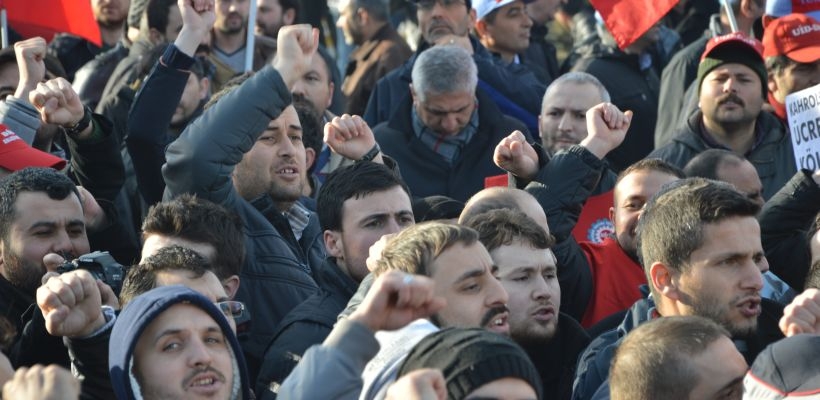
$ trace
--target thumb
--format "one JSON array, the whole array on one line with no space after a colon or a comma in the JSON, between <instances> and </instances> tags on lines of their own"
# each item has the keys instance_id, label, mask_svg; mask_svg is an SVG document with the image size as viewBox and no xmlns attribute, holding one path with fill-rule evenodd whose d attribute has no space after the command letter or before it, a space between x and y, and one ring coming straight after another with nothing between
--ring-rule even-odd
<instances>
[{"instance_id":1,"label":"thumb","mask_svg":"<svg viewBox=\"0 0 820 400\"><path fill-rule=\"evenodd\" d=\"M106 305L111 307L116 310L120 308L119 302L117 297L109 285L108 285L101 280L97 280L96 283L98 287L100 292L101 300L102 305Z\"/></svg>"}]
</instances>

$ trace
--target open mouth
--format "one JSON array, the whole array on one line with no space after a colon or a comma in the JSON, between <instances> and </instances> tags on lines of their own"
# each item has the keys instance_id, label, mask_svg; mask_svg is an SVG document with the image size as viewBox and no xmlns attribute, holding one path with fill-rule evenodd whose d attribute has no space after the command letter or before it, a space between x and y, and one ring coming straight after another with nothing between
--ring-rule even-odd
<instances>
[{"instance_id":1,"label":"open mouth","mask_svg":"<svg viewBox=\"0 0 820 400\"><path fill-rule=\"evenodd\" d=\"M742 315L748 318L757 317L761 312L761 300L758 298L752 298L744 301L738 304L738 306Z\"/></svg>"},{"instance_id":2,"label":"open mouth","mask_svg":"<svg viewBox=\"0 0 820 400\"><path fill-rule=\"evenodd\" d=\"M535 320L541 322L547 322L551 320L555 317L555 309L552 307L547 306L543 307L539 307L532 315Z\"/></svg>"},{"instance_id":3,"label":"open mouth","mask_svg":"<svg viewBox=\"0 0 820 400\"><path fill-rule=\"evenodd\" d=\"M486 326L487 329L494 332L504 334L508 334L509 330L508 319L508 314L509 313L505 312L500 314L495 315L491 320Z\"/></svg>"},{"instance_id":4,"label":"open mouth","mask_svg":"<svg viewBox=\"0 0 820 400\"><path fill-rule=\"evenodd\" d=\"M202 373L192 378L187 385L187 390L200 395L212 395L218 392L222 387L224 383L222 379L215 373Z\"/></svg>"}]
</instances>

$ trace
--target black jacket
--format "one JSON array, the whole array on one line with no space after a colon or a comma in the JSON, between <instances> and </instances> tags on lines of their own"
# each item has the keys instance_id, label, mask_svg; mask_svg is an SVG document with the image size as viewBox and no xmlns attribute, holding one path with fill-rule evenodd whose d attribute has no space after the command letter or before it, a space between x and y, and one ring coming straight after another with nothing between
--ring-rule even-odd
<instances>
[{"instance_id":1,"label":"black jacket","mask_svg":"<svg viewBox=\"0 0 820 400\"><path fill-rule=\"evenodd\" d=\"M547 26L534 24L530 30L530 44L523 54L520 56L522 63L532 70L540 81L546 85L548 85L560 75L560 71L556 53L556 47L546 39L548 32Z\"/></svg>"},{"instance_id":2,"label":"black jacket","mask_svg":"<svg viewBox=\"0 0 820 400\"><path fill-rule=\"evenodd\" d=\"M797 171L790 137L785 128L775 116L765 111L761 111L756 121L756 134L763 135L762 141L745 156L755 167L763 186L763 195L765 199L771 198ZM705 150L712 148L703 138L702 123L703 114L699 111L691 116L686 126L679 130L672 142L652 152L649 157L659 158L677 167L682 168L695 156Z\"/></svg>"},{"instance_id":3,"label":"black jacket","mask_svg":"<svg viewBox=\"0 0 820 400\"><path fill-rule=\"evenodd\" d=\"M760 223L762 244L764 248L771 272L778 276L798 292L802 292L811 262L811 257L808 245L808 231L815 217L820 210L820 188L812 178L812 172L807 170L800 170L765 204L758 218Z\"/></svg>"},{"instance_id":4,"label":"black jacket","mask_svg":"<svg viewBox=\"0 0 820 400\"><path fill-rule=\"evenodd\" d=\"M493 161L494 149L501 140L515 130L521 130L529 138L528 131L525 126L516 120L501 114L491 99L479 89L476 92L479 119L477 131L452 165L448 163L425 144L415 135L412 125L412 100L408 95L397 107L391 119L373 128L373 132L383 153L393 158L401 169L402 177L415 197L442 195L461 201L466 201L470 196L483 189L485 177L505 174L505 171L496 166Z\"/></svg>"},{"instance_id":5,"label":"black jacket","mask_svg":"<svg viewBox=\"0 0 820 400\"><path fill-rule=\"evenodd\" d=\"M72 83L76 72L85 64L90 61L104 50L86 39L66 33L57 35L49 45L49 52L58 58L60 62L67 74L67 80Z\"/></svg>"},{"instance_id":6,"label":"black jacket","mask_svg":"<svg viewBox=\"0 0 820 400\"><path fill-rule=\"evenodd\" d=\"M165 185L162 177L161 168L165 161L165 147L180 133L175 129L170 128L171 121L188 81L190 72L187 71L195 60L181 52L172 43L161 58L175 65L166 65L158 61L143 83L133 102L128 118L128 133L124 140L133 165L139 192L147 205L152 205L162 200ZM190 119L196 118L201 111L201 105Z\"/></svg>"},{"instance_id":7,"label":"black jacket","mask_svg":"<svg viewBox=\"0 0 820 400\"><path fill-rule=\"evenodd\" d=\"M589 343L591 339L577 321L565 314L559 313L556 333L547 344L538 346L522 344L522 348L526 351L539 373L542 383L544 399L570 400L572 392L572 383L575 373L576 364L579 356Z\"/></svg>"},{"instance_id":8,"label":"black jacket","mask_svg":"<svg viewBox=\"0 0 820 400\"><path fill-rule=\"evenodd\" d=\"M270 196L264 196L253 204L242 198L232 186L232 173L236 165L251 148L272 119L276 119L291 102L291 95L277 71L267 66L223 98L189 125L179 138L170 144L166 152L166 162L162 171L166 186L166 199L185 193L192 193L221 205L237 213L243 222L247 255L240 274L241 282L237 295L238 300L244 301L253 318L249 339L242 344L247 355L258 359L273 336L276 327L286 314L317 291L318 287L311 274L311 268L318 269L320 264L309 265L306 256L294 248L269 217L278 216L287 221L273 206ZM312 237L307 230L302 239L309 243L308 249L322 246L318 220L312 215L317 237Z\"/></svg>"},{"instance_id":9,"label":"black jacket","mask_svg":"<svg viewBox=\"0 0 820 400\"><path fill-rule=\"evenodd\" d=\"M502 104L511 102L525 112L535 116L540 114L541 100L546 88L527 67L517 64L508 65L499 59L494 57L474 38L470 36L474 50L473 59L476 63L479 81L498 91L504 98L500 100L493 98L498 104ZM414 63L419 54L430 46L422 42L416 53L400 67L380 79L372 92L363 118L371 127L390 119L395 111L402 105L405 99L410 97L409 86L412 80L411 74ZM515 114L503 109L506 114Z\"/></svg>"},{"instance_id":10,"label":"black jacket","mask_svg":"<svg viewBox=\"0 0 820 400\"><path fill-rule=\"evenodd\" d=\"M343 272L332 258L328 258L318 276L318 282L322 290L313 295L290 312L278 326L269 345L266 349L256 384L256 394L261 399L276 399L278 387L296 366L306 350L313 345L322 343L332 330L337 320L338 314L343 311L348 302L358 288L358 284Z\"/></svg>"},{"instance_id":11,"label":"black jacket","mask_svg":"<svg viewBox=\"0 0 820 400\"><path fill-rule=\"evenodd\" d=\"M128 56L129 51L128 46L125 40L121 40L116 46L100 54L77 70L74 80L72 84L79 96L82 102L93 110L101 100L104 89L115 68L121 60Z\"/></svg>"},{"instance_id":12,"label":"black jacket","mask_svg":"<svg viewBox=\"0 0 820 400\"><path fill-rule=\"evenodd\" d=\"M622 110L633 110L634 117L623 143L606 157L616 171L622 170L638 160L642 159L654 149L654 138L660 83L655 65L642 70L640 66L639 56L627 54L617 48L604 45L599 43L577 49L581 57L571 70L589 73L599 79L609 92L612 103Z\"/></svg>"}]
</instances>

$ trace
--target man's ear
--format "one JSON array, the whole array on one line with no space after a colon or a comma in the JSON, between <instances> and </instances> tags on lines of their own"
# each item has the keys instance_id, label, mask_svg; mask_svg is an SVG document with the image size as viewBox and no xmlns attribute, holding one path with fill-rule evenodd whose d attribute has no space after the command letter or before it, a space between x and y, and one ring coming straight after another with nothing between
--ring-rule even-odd
<instances>
[{"instance_id":1,"label":"man's ear","mask_svg":"<svg viewBox=\"0 0 820 400\"><path fill-rule=\"evenodd\" d=\"M283 26L290 25L294 24L295 21L296 11L294 8L290 8L284 12L282 18L283 22Z\"/></svg>"},{"instance_id":2,"label":"man's ear","mask_svg":"<svg viewBox=\"0 0 820 400\"><path fill-rule=\"evenodd\" d=\"M777 83L775 79L775 73L774 71L770 71L768 72L767 73L767 87L770 93L776 93L778 89L778 87Z\"/></svg>"},{"instance_id":3,"label":"man's ear","mask_svg":"<svg viewBox=\"0 0 820 400\"><path fill-rule=\"evenodd\" d=\"M233 275L222 281L223 288L224 288L229 299L233 300L237 292L240 285L240 279L238 275Z\"/></svg>"},{"instance_id":4,"label":"man's ear","mask_svg":"<svg viewBox=\"0 0 820 400\"><path fill-rule=\"evenodd\" d=\"M150 28L148 38L150 42L154 45L156 45L165 42L165 37L163 33L154 28Z\"/></svg>"},{"instance_id":5,"label":"man's ear","mask_svg":"<svg viewBox=\"0 0 820 400\"><path fill-rule=\"evenodd\" d=\"M200 81L200 91L199 96L200 94L200 99L205 100L207 99L210 93L210 79L206 77L203 77Z\"/></svg>"},{"instance_id":6,"label":"man's ear","mask_svg":"<svg viewBox=\"0 0 820 400\"><path fill-rule=\"evenodd\" d=\"M329 79L329 97L326 105L326 109L330 107L332 103L333 99L334 89L335 91L335 85L330 76Z\"/></svg>"},{"instance_id":7,"label":"man's ear","mask_svg":"<svg viewBox=\"0 0 820 400\"><path fill-rule=\"evenodd\" d=\"M652 291L672 300L678 300L679 294L676 282L672 271L662 262L654 262L651 266L649 272L649 284L652 285ZM660 299L656 299L656 302L660 302Z\"/></svg>"},{"instance_id":8,"label":"man's ear","mask_svg":"<svg viewBox=\"0 0 820 400\"><path fill-rule=\"evenodd\" d=\"M343 240L340 232L331 230L325 230L323 234L323 238L328 255L333 257L337 259L343 259Z\"/></svg>"},{"instance_id":9,"label":"man's ear","mask_svg":"<svg viewBox=\"0 0 820 400\"><path fill-rule=\"evenodd\" d=\"M614 226L615 220L615 209L614 207L610 207L609 210L609 218L610 220L613 224Z\"/></svg>"},{"instance_id":10,"label":"man's ear","mask_svg":"<svg viewBox=\"0 0 820 400\"><path fill-rule=\"evenodd\" d=\"M308 147L306 149L305 147L306 159L306 168L308 171L312 167L316 157L315 149Z\"/></svg>"},{"instance_id":11,"label":"man's ear","mask_svg":"<svg viewBox=\"0 0 820 400\"><path fill-rule=\"evenodd\" d=\"M474 28L479 39L483 37L485 34L487 29L487 25L485 21L483 20L479 20L474 24Z\"/></svg>"}]
</instances>

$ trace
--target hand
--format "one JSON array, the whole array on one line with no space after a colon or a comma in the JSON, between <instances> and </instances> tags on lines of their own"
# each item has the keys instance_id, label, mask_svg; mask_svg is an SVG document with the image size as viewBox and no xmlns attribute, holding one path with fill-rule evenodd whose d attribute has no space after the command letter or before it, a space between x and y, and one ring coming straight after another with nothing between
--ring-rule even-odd
<instances>
[{"instance_id":1,"label":"hand","mask_svg":"<svg viewBox=\"0 0 820 400\"><path fill-rule=\"evenodd\" d=\"M506 137L496 146L493 159L497 166L511 173L517 177L528 180L532 180L538 172L538 156L534 148L526 141L526 137L521 132L516 130Z\"/></svg>"},{"instance_id":2,"label":"hand","mask_svg":"<svg viewBox=\"0 0 820 400\"><path fill-rule=\"evenodd\" d=\"M616 106L610 103L600 103L587 111L586 116L587 128L588 132L587 136L580 144L599 158L602 159L611 151L618 147L623 141L630 125L633 114L632 111L621 112Z\"/></svg>"},{"instance_id":3,"label":"hand","mask_svg":"<svg viewBox=\"0 0 820 400\"><path fill-rule=\"evenodd\" d=\"M9 359L7 357L4 353L0 352L0 389L7 382L13 378L15 372L13 368L10 363Z\"/></svg>"},{"instance_id":4,"label":"hand","mask_svg":"<svg viewBox=\"0 0 820 400\"><path fill-rule=\"evenodd\" d=\"M43 83L39 83L36 89L29 94L29 99L32 105L37 109L41 116L43 122L62 126L67 128L75 126L84 116L84 107L76 93L68 82L63 78L56 78ZM90 130L91 126L87 128Z\"/></svg>"},{"instance_id":5,"label":"hand","mask_svg":"<svg viewBox=\"0 0 820 400\"><path fill-rule=\"evenodd\" d=\"M455 45L464 48L471 56L474 52L473 47L468 35L463 36L453 35L445 35L436 39L433 45Z\"/></svg>"},{"instance_id":6,"label":"hand","mask_svg":"<svg viewBox=\"0 0 820 400\"><path fill-rule=\"evenodd\" d=\"M69 371L56 365L50 365L46 367L36 365L29 368L21 367L16 371L12 380L5 384L2 393L4 399L28 399L51 400L75 400L79 398L80 390L80 383Z\"/></svg>"},{"instance_id":7,"label":"hand","mask_svg":"<svg viewBox=\"0 0 820 400\"><path fill-rule=\"evenodd\" d=\"M47 331L53 336L80 337L87 336L104 325L106 321L101 309L102 303L102 296L99 284L89 272L84 270L76 270L49 278L47 282L37 290L36 297L38 305L45 319Z\"/></svg>"},{"instance_id":8,"label":"hand","mask_svg":"<svg viewBox=\"0 0 820 400\"><path fill-rule=\"evenodd\" d=\"M434 284L430 278L419 275L411 275L398 271L392 270L378 277L357 310L350 315L349 319L360 323L374 332L382 330L393 330L401 328L419 318L427 317L441 310L446 304L446 300L440 297L436 297L433 292Z\"/></svg>"},{"instance_id":9,"label":"hand","mask_svg":"<svg viewBox=\"0 0 820 400\"><path fill-rule=\"evenodd\" d=\"M347 114L335 117L324 126L324 140L333 152L352 160L358 160L365 156L374 146L376 142L375 138L370 128L364 120L358 116L351 116ZM382 164L381 153L373 160Z\"/></svg>"},{"instance_id":10,"label":"hand","mask_svg":"<svg viewBox=\"0 0 820 400\"><path fill-rule=\"evenodd\" d=\"M19 72L19 79L15 97L24 100L28 100L28 94L36 88L37 84L45 79L46 69L44 62L47 50L47 44L44 38L38 37L34 37L14 44L14 48Z\"/></svg>"},{"instance_id":11,"label":"hand","mask_svg":"<svg viewBox=\"0 0 820 400\"><path fill-rule=\"evenodd\" d=\"M386 396L386 400L396 400L400 399L413 400L447 400L446 382L441 371L437 369L426 368L413 371L403 376L394 382L388 389Z\"/></svg>"},{"instance_id":12,"label":"hand","mask_svg":"<svg viewBox=\"0 0 820 400\"><path fill-rule=\"evenodd\" d=\"M178 0L178 5L183 23L182 28L174 43L176 47L186 55L193 57L198 46L208 36L215 21L215 17L214 0Z\"/></svg>"},{"instance_id":13,"label":"hand","mask_svg":"<svg viewBox=\"0 0 820 400\"><path fill-rule=\"evenodd\" d=\"M104 212L90 192L82 186L77 187L81 200L85 222L87 229L93 231L100 228L106 224L107 218Z\"/></svg>"},{"instance_id":14,"label":"hand","mask_svg":"<svg viewBox=\"0 0 820 400\"><path fill-rule=\"evenodd\" d=\"M779 326L781 330L787 337L799 334L820 334L820 290L816 289L807 289L796 297L790 304L785 307L783 315L779 322Z\"/></svg>"},{"instance_id":15,"label":"hand","mask_svg":"<svg viewBox=\"0 0 820 400\"><path fill-rule=\"evenodd\" d=\"M291 89L294 85L310 68L312 58L316 53L318 47L319 35L318 29L314 28L307 24L298 24L294 25L283 26L279 31L277 39L277 53L273 60L273 67L278 70L288 88Z\"/></svg>"}]
</instances>

